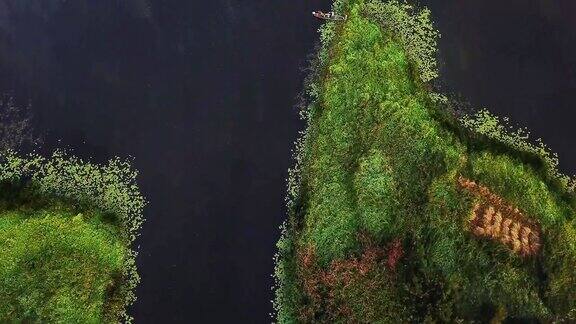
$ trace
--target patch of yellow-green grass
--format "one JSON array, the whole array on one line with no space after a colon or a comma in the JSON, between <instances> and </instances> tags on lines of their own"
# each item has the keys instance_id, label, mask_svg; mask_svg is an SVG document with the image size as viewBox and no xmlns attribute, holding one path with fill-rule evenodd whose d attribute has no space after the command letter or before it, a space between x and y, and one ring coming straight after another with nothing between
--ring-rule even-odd
<instances>
[{"instance_id":1,"label":"patch of yellow-green grass","mask_svg":"<svg viewBox=\"0 0 576 324\"><path fill-rule=\"evenodd\" d=\"M101 323L110 321L109 302L115 292L114 287L121 285L122 276L127 250L125 246L118 238L118 234L114 226L103 222L98 215L92 215L86 220L81 213L77 215L57 210L41 210L28 215L18 211L5 211L0 214L0 322L36 322Z\"/></svg>"},{"instance_id":2,"label":"patch of yellow-green grass","mask_svg":"<svg viewBox=\"0 0 576 324\"><path fill-rule=\"evenodd\" d=\"M125 309L135 301L134 289L139 280L135 265L135 252L131 249L131 245L138 232L142 219L141 213L145 202L135 182L136 172L131 169L129 164L116 159L103 166L94 165L56 151L50 159L35 155L19 156L12 152L3 152L0 156L0 322L31 323L114 323L131 320Z\"/></svg>"}]
</instances>

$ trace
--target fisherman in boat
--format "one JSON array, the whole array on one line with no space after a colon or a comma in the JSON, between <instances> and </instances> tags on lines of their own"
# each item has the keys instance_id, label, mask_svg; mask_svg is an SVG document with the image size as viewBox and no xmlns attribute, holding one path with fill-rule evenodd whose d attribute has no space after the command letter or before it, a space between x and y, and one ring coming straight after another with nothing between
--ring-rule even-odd
<instances>
[{"instance_id":1,"label":"fisherman in boat","mask_svg":"<svg viewBox=\"0 0 576 324\"><path fill-rule=\"evenodd\" d=\"M324 13L321 11L315 11L311 13L318 18L328 20L346 20L347 16L343 16L345 17L335 14L334 12Z\"/></svg>"}]
</instances>

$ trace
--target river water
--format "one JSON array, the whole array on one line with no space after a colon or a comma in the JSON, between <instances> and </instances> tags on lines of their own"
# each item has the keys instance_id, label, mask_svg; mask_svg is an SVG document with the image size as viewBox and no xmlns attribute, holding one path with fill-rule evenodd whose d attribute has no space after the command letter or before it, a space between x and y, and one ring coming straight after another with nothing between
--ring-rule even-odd
<instances>
[{"instance_id":1,"label":"river water","mask_svg":"<svg viewBox=\"0 0 576 324\"><path fill-rule=\"evenodd\" d=\"M310 11L329 8L330 1L144 0L0 0L0 91L11 91L21 103L31 103L35 129L43 135L45 152L57 147L70 147L79 156L101 162L113 156L132 157L140 174L139 183L150 203L139 243L138 267L143 279L137 291L138 301L131 311L138 323L214 323L225 322L270 323L273 256L284 214L285 181L294 139L303 126L294 107L305 73L303 69L317 39L318 22L311 17ZM573 124L576 116L576 22L571 18L576 9L571 1L489 1L431 0L422 2L429 5L443 35L440 45L444 86L468 98L473 106L485 106L533 129L534 137L542 137L559 155L565 172L576 173Z\"/></svg>"}]
</instances>

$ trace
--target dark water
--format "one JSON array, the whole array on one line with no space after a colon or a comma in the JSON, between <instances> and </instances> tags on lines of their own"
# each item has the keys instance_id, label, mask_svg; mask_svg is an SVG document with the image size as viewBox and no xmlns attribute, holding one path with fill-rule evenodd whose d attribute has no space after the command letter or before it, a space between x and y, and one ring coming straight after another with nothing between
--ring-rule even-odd
<instances>
[{"instance_id":1,"label":"dark water","mask_svg":"<svg viewBox=\"0 0 576 324\"><path fill-rule=\"evenodd\" d=\"M443 35L440 43L442 67L441 72L447 87L465 96L475 107L486 107L498 115L509 116L512 123L529 128L534 139L541 138L560 157L560 170L571 175L576 174L575 124L576 118L576 2L568 0L553 1L547 0L529 0L448 1L424 0L422 2L431 9L436 20L436 25Z\"/></svg>"},{"instance_id":2,"label":"dark water","mask_svg":"<svg viewBox=\"0 0 576 324\"><path fill-rule=\"evenodd\" d=\"M20 101L32 103L36 129L44 135L47 150L56 147L73 147L78 155L101 162L112 156L133 156L143 191L150 201L140 243L139 269L143 280L137 292L139 299L132 311L137 323L188 322L269 322L274 247L284 215L285 180L293 142L302 126L293 107L305 73L301 70L316 41L318 22L312 19L309 11L328 8L330 1L138 0L0 0L0 91L13 91ZM576 115L576 5L571 1L497 1L423 0L432 10L443 36L441 43L444 81L447 87L469 98L473 106L485 106L529 128L559 154L564 171L576 173L573 125Z\"/></svg>"}]
</instances>

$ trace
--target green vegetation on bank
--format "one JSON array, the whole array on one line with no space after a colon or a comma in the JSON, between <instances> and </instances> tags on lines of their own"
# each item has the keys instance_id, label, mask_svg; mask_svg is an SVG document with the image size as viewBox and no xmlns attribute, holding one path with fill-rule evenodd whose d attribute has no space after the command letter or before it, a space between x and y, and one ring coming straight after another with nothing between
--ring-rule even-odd
<instances>
[{"instance_id":1,"label":"green vegetation on bank","mask_svg":"<svg viewBox=\"0 0 576 324\"><path fill-rule=\"evenodd\" d=\"M130 249L142 222L142 210L145 203L135 183L136 172L131 169L128 163L115 159L104 166L97 166L58 152L48 159L33 154L22 158L9 150L1 156L0 172L0 322L67 323L115 323L121 321L131 321L125 309L136 300L133 291L139 280L135 265L135 252Z\"/></svg>"},{"instance_id":2,"label":"green vegetation on bank","mask_svg":"<svg viewBox=\"0 0 576 324\"><path fill-rule=\"evenodd\" d=\"M348 14L348 20L342 23L328 22L321 29L322 48L313 64L314 70L306 82L310 103L302 113L308 128L296 145L296 166L290 170L288 197L289 216L278 245L279 251L276 261L276 300L277 320L282 323L311 322L501 321L507 319L547 321L554 320L576 320L576 209L575 181L557 172L557 158L542 145L527 142L522 132L512 132L495 117L483 110L474 116L457 117L448 99L431 91L430 81L437 76L435 57L437 33L431 24L428 10L418 11L399 1L352 0L335 2L333 10ZM468 222L476 197L458 187L457 180L461 175L488 187L508 203L519 208L542 228L543 248L537 256L524 257L514 254L504 245L471 235Z\"/></svg>"}]
</instances>

